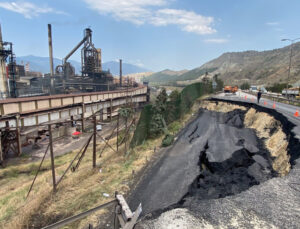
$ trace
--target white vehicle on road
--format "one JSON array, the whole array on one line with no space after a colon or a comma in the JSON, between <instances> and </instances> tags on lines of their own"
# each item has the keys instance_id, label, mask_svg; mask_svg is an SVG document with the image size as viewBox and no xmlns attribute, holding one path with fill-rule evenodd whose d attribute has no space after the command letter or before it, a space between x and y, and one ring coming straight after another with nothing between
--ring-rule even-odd
<instances>
[{"instance_id":1,"label":"white vehicle on road","mask_svg":"<svg viewBox=\"0 0 300 229\"><path fill-rule=\"evenodd\" d=\"M96 126L96 130L99 131L103 130L102 129L102 124L101 126L100 124Z\"/></svg>"},{"instance_id":2,"label":"white vehicle on road","mask_svg":"<svg viewBox=\"0 0 300 229\"><path fill-rule=\"evenodd\" d=\"M258 87L256 86L250 86L250 87L249 91L252 92L258 92Z\"/></svg>"}]
</instances>

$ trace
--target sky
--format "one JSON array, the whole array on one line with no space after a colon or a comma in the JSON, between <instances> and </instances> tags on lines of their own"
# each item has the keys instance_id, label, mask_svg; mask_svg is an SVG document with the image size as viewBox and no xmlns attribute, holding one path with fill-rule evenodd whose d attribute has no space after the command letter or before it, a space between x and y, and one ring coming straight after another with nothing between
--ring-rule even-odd
<instances>
[{"instance_id":1,"label":"sky","mask_svg":"<svg viewBox=\"0 0 300 229\"><path fill-rule=\"evenodd\" d=\"M263 51L282 47L290 44L280 40L286 38L292 39L300 37L299 23L300 19L300 0L294 0L142 0L30 0L14 1L0 0L0 22L2 29L3 40L13 42L16 56L32 55L41 56L48 56L47 24L52 23L53 49L54 57L63 58L83 37L83 30L88 27L93 30L93 41L96 47L102 49L102 57L104 62L122 58L124 62L134 64L155 71L167 69L179 70L196 68L226 52L231 52L251 50ZM80 51L77 51L70 59L80 61Z\"/></svg>"}]
</instances>

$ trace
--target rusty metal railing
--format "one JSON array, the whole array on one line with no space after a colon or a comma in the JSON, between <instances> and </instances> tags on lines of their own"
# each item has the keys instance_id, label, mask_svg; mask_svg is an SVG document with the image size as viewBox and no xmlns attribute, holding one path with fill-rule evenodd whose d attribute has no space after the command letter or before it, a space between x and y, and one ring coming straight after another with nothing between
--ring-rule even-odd
<instances>
[{"instance_id":1,"label":"rusty metal railing","mask_svg":"<svg viewBox=\"0 0 300 229\"><path fill-rule=\"evenodd\" d=\"M136 223L138 218L142 211L141 203L136 210L137 211L132 212L129 207L123 196L116 193L115 198L115 199L111 201L93 208L81 213L67 218L42 228L43 229L55 229L60 228L68 224L81 219L92 214L93 213L99 210L110 206L115 205L114 218L114 229L133 229L133 228Z\"/></svg>"}]
</instances>

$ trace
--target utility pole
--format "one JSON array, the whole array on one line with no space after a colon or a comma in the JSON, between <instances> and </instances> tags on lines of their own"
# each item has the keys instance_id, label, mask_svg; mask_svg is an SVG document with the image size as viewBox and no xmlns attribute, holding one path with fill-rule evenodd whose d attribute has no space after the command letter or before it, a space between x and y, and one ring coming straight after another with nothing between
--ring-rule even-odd
<instances>
[{"instance_id":1,"label":"utility pole","mask_svg":"<svg viewBox=\"0 0 300 229\"><path fill-rule=\"evenodd\" d=\"M289 100L288 92L287 94L289 86L290 78L291 67L292 59L293 45L295 41L300 39L300 38L295 38L297 39L283 39L280 41L289 41L291 42L290 49L289 65L288 74L287 84L286 91L286 95Z\"/></svg>"}]
</instances>

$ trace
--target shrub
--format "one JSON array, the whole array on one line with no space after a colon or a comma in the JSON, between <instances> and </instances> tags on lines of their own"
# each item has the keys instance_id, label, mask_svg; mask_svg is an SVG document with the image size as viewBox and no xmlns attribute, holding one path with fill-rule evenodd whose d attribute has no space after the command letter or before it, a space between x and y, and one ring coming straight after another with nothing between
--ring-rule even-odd
<instances>
[{"instance_id":1,"label":"shrub","mask_svg":"<svg viewBox=\"0 0 300 229\"><path fill-rule=\"evenodd\" d=\"M171 145L174 141L174 136L169 134L165 135L164 139L162 141L162 147L166 147Z\"/></svg>"},{"instance_id":2,"label":"shrub","mask_svg":"<svg viewBox=\"0 0 300 229\"><path fill-rule=\"evenodd\" d=\"M239 87L243 90L249 90L250 86L251 85L247 82L244 83Z\"/></svg>"},{"instance_id":3,"label":"shrub","mask_svg":"<svg viewBox=\"0 0 300 229\"><path fill-rule=\"evenodd\" d=\"M209 81L208 83L196 83L189 85L183 89L181 93L177 91L172 92L167 101L166 93L164 89L157 98L154 105L147 105L143 110L140 117L137 127L130 145L132 147L142 144L146 139L153 138L160 136L164 133L166 135L162 142L162 146L167 146L173 143L174 138L167 129L167 124L169 125L173 122L179 119L190 110L196 99L204 95L212 92L212 85Z\"/></svg>"}]
</instances>

